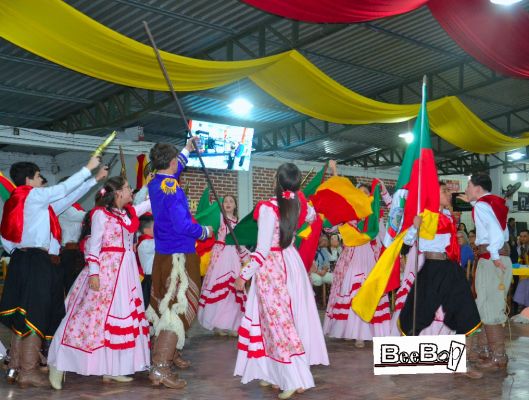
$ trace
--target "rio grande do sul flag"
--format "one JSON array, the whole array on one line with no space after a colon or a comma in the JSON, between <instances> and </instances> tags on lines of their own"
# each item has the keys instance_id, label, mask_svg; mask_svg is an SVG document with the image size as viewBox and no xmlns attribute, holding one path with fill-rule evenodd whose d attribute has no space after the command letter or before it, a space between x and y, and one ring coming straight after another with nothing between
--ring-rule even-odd
<instances>
[{"instance_id":1,"label":"rio grande do sul flag","mask_svg":"<svg viewBox=\"0 0 529 400\"><path fill-rule=\"evenodd\" d=\"M389 213L387 234L384 239L384 247L389 247L396 236L402 231L410 227L413 223L413 219L417 212L426 209L437 213L439 209L439 186L434 155L431 145L429 125L426 104L426 85L423 85L423 101L413 131L413 142L409 145L404 157ZM419 172L421 176L421 190L419 194Z\"/></svg>"},{"instance_id":2,"label":"rio grande do sul flag","mask_svg":"<svg viewBox=\"0 0 529 400\"><path fill-rule=\"evenodd\" d=\"M434 155L431 145L429 125L426 104L426 84L423 82L422 95L422 104L413 131L414 139L406 151L390 209L387 234L384 241L386 249L355 297L352 302L352 308L364 321L370 321L383 294L395 289L400 285L398 262L405 232L413 223L414 217L421 213L428 216L428 223L423 222L420 233L420 237L432 239L437 229L437 219L439 208L439 185Z\"/></svg>"}]
</instances>

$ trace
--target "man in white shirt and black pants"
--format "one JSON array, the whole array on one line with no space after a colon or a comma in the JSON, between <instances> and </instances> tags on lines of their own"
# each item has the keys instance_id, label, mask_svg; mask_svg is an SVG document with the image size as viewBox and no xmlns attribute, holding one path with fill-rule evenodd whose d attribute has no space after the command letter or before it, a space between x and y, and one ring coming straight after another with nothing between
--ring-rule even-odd
<instances>
[{"instance_id":1,"label":"man in white shirt and black pants","mask_svg":"<svg viewBox=\"0 0 529 400\"><path fill-rule=\"evenodd\" d=\"M18 382L21 387L32 386L50 386L47 377L40 374L37 368L42 340L51 339L65 313L60 270L51 261L50 256L59 254L61 239L61 231L57 216L82 196L95 184L95 180L91 179L91 171L98 167L100 163L99 158L93 156L85 167L61 184L49 187L42 187L39 167L31 162L14 163L10 171L11 178L17 187L5 204L0 228L2 244L5 250L12 255L2 298L0 302L0 321L12 330L12 352L17 356L12 358L14 368L20 367ZM16 376L10 375L13 382Z\"/></svg>"},{"instance_id":2,"label":"man in white shirt and black pants","mask_svg":"<svg viewBox=\"0 0 529 400\"><path fill-rule=\"evenodd\" d=\"M508 209L503 198L491 194L492 184L490 177L484 174L475 174L471 176L466 191L466 199L474 206L472 214L476 230L476 244L479 249L479 259L475 277L476 301L486 336L481 335L481 342L480 357L485 361L481 364L481 368L500 369L506 369L508 360L505 349L505 338L504 325L507 320L507 297L512 278L512 263L509 257L510 252L508 242L509 238L507 224Z\"/></svg>"}]
</instances>

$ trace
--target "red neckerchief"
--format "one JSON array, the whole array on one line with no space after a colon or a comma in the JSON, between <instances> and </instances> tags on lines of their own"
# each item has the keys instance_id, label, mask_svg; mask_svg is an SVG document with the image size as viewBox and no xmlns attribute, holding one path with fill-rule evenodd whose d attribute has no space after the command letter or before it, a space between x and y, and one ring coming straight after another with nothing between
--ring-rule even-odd
<instances>
[{"instance_id":1,"label":"red neckerchief","mask_svg":"<svg viewBox=\"0 0 529 400\"><path fill-rule=\"evenodd\" d=\"M439 216L437 229L436 234L450 234L450 244L446 247L446 251L448 258L456 262L460 263L460 248L457 241L457 228L452 218L446 215L439 211Z\"/></svg>"},{"instance_id":2,"label":"red neckerchief","mask_svg":"<svg viewBox=\"0 0 529 400\"><path fill-rule=\"evenodd\" d=\"M82 206L78 203L74 203L73 202L72 207L79 211L85 211Z\"/></svg>"},{"instance_id":3,"label":"red neckerchief","mask_svg":"<svg viewBox=\"0 0 529 400\"><path fill-rule=\"evenodd\" d=\"M154 237L150 235L146 234L143 234L139 236L137 245L139 246L144 240L150 240L154 239Z\"/></svg>"},{"instance_id":4,"label":"red neckerchief","mask_svg":"<svg viewBox=\"0 0 529 400\"><path fill-rule=\"evenodd\" d=\"M507 225L507 220L509 209L505 204L506 200L496 195L488 194L483 196L476 201L476 203L481 201L486 203L490 205L502 229L505 230ZM472 218L474 222L474 207L472 213Z\"/></svg>"},{"instance_id":5,"label":"red neckerchief","mask_svg":"<svg viewBox=\"0 0 529 400\"><path fill-rule=\"evenodd\" d=\"M113 213L104 207L94 207L90 213L90 219L92 219L93 215L96 210L100 210L110 217L116 219L118 223L130 233L136 233L139 227L139 219L133 206L129 204L124 206L124 208L128 213L130 219L130 223L126 224L121 216L117 214Z\"/></svg>"},{"instance_id":6,"label":"red neckerchief","mask_svg":"<svg viewBox=\"0 0 529 400\"><path fill-rule=\"evenodd\" d=\"M3 237L7 240L14 243L20 243L22 239L24 224L24 212L25 202L30 192L34 188L28 185L23 185L15 188L11 195L4 205L3 217L1 222L0 231ZM61 230L58 218L51 206L48 206L50 225L50 230L53 237L61 244Z\"/></svg>"}]
</instances>

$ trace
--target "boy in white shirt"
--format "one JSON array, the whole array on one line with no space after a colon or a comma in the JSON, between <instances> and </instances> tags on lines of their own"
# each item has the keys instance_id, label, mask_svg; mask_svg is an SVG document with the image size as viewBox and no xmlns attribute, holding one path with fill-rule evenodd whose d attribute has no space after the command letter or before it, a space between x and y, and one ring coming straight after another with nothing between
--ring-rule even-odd
<instances>
[{"instance_id":1,"label":"boy in white shirt","mask_svg":"<svg viewBox=\"0 0 529 400\"><path fill-rule=\"evenodd\" d=\"M50 340L65 313L60 272L51 262L50 255L58 255L61 241L61 230L57 216L82 196L97 182L91 178L91 172L101 164L99 158L93 156L86 166L61 184L44 188L39 166L29 162L20 162L12 165L10 171L11 179L17 187L5 204L0 228L2 245L11 256L9 269L0 306L0 321L13 331L11 353L17 355L10 367L19 368L18 382L21 387L32 386L49 386L47 378L38 372L39 352L43 339ZM106 171L102 170L98 178L106 177ZM7 376L14 382L17 373Z\"/></svg>"},{"instance_id":2,"label":"boy in white shirt","mask_svg":"<svg viewBox=\"0 0 529 400\"><path fill-rule=\"evenodd\" d=\"M154 220L151 213L148 213L140 217L140 231L141 235L139 236L137 245L138 263L140 270L140 274L143 274L142 289L145 308L149 305L152 282L151 275L155 251L154 236Z\"/></svg>"}]
</instances>

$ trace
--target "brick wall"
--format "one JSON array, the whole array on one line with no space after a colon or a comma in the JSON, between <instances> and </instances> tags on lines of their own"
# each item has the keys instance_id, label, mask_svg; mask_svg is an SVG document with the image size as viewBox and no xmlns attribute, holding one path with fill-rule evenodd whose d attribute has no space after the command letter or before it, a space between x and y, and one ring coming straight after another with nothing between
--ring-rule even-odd
<instances>
[{"instance_id":1,"label":"brick wall","mask_svg":"<svg viewBox=\"0 0 529 400\"><path fill-rule=\"evenodd\" d=\"M259 167L252 168L253 174L253 206L259 201L268 199L274 196L275 183L274 182L274 177L276 169L267 168Z\"/></svg>"}]
</instances>

